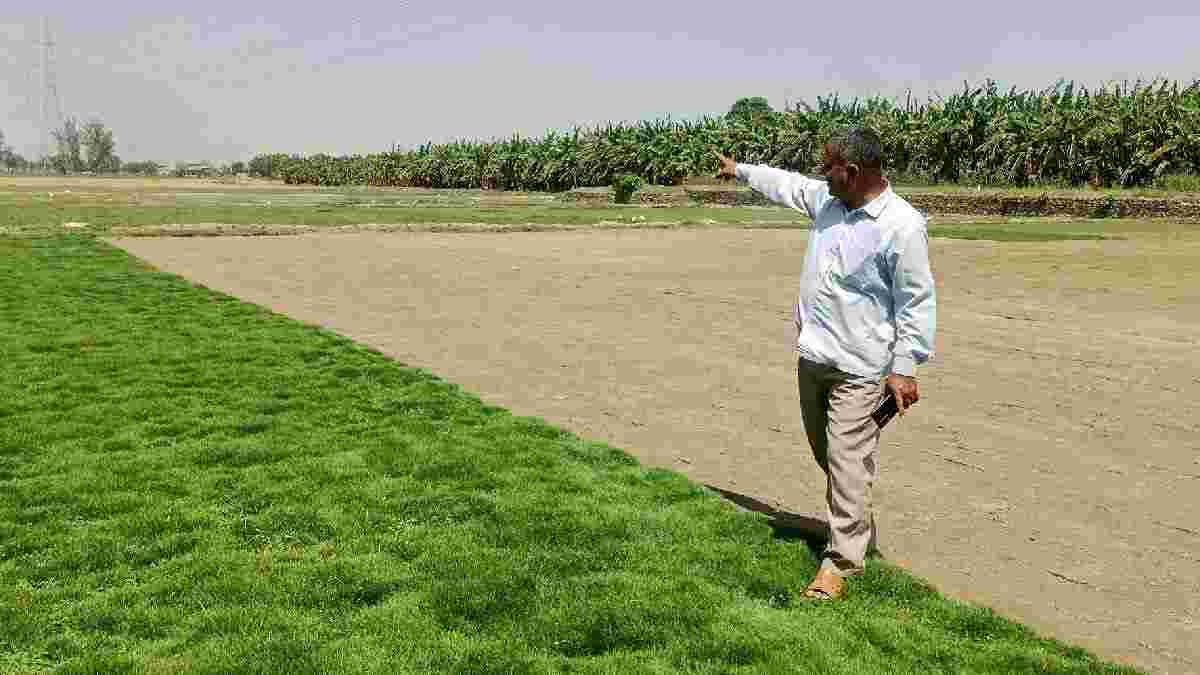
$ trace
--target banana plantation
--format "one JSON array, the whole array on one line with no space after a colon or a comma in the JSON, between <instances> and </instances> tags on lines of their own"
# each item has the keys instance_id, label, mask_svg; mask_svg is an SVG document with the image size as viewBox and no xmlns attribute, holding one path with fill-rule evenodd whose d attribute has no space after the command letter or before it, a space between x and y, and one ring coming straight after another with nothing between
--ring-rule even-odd
<instances>
[{"instance_id":1,"label":"banana plantation","mask_svg":"<svg viewBox=\"0 0 1200 675\"><path fill-rule=\"evenodd\" d=\"M912 181L990 185L1051 185L1144 186L1163 176L1200 174L1200 83L1156 82L1112 85L1090 90L1067 82L1039 91L1002 90L994 81L924 102L877 97L847 101L831 96L781 112L706 117L698 120L660 120L549 132L543 137L427 144L413 151L342 157L263 155L251 161L251 172L295 184L400 186L545 191L610 185L617 176L634 175L656 185L676 185L688 177L716 173L718 152L752 163L764 163L800 171L813 170L825 141L839 128L861 124L877 130L884 141L888 173Z\"/></svg>"}]
</instances>

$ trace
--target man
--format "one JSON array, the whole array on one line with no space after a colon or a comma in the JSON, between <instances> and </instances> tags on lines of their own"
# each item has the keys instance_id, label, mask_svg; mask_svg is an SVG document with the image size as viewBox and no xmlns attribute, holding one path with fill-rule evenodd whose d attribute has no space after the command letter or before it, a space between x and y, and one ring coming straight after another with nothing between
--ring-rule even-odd
<instances>
[{"instance_id":1,"label":"man","mask_svg":"<svg viewBox=\"0 0 1200 675\"><path fill-rule=\"evenodd\" d=\"M825 148L821 170L824 181L766 166L741 164L720 154L721 176L740 179L773 201L807 213L812 220L795 315L798 332L798 385L803 423L815 458L827 476L827 500L830 540L817 575L805 591L805 597L825 600L843 597L847 578L861 573L876 534L870 494L877 475L877 452L881 430L870 415L888 392L894 393L901 416L920 398L915 369L932 355L935 330L935 287L929 263L926 222L922 215L894 192L882 172L882 148L878 135L869 129L856 128L838 134Z\"/></svg>"}]
</instances>

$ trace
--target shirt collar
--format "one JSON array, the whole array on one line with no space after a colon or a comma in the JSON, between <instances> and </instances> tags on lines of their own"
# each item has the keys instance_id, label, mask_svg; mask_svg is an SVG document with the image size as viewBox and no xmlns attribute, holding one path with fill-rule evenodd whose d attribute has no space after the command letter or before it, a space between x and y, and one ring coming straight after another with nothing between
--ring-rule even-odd
<instances>
[{"instance_id":1,"label":"shirt collar","mask_svg":"<svg viewBox=\"0 0 1200 675\"><path fill-rule=\"evenodd\" d=\"M894 193L889 182L886 188L875 199L856 210L861 210L867 213L873 219L878 219L893 197Z\"/></svg>"}]
</instances>

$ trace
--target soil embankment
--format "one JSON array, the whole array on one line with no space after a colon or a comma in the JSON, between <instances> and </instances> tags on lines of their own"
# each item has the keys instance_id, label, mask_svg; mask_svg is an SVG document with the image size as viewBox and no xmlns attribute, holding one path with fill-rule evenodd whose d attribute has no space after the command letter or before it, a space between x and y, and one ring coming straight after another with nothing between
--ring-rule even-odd
<instances>
[{"instance_id":1,"label":"soil embankment","mask_svg":"<svg viewBox=\"0 0 1200 675\"><path fill-rule=\"evenodd\" d=\"M1111 217L1147 218L1156 217L1200 221L1200 195L1188 193L1175 196L1116 196L1106 193L1054 193L954 192L908 191L898 187L898 192L917 208L928 213L1001 216L1066 216L1084 218ZM679 206L696 205L719 206L766 206L771 203L760 194L747 188L687 186L668 190L647 190L637 194L638 204L645 206ZM564 201L591 205L612 204L611 190L581 189L568 192L563 197Z\"/></svg>"}]
</instances>

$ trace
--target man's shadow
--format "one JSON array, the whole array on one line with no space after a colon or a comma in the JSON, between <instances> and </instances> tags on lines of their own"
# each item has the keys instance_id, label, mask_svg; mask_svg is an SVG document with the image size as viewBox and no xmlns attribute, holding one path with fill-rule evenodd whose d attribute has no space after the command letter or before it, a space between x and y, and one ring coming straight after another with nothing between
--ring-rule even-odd
<instances>
[{"instance_id":1,"label":"man's shadow","mask_svg":"<svg viewBox=\"0 0 1200 675\"><path fill-rule=\"evenodd\" d=\"M777 539L792 541L799 540L804 542L816 558L820 559L828 542L828 523L822 519L778 510L755 498L711 485L705 484L708 489L712 490L743 509L765 514L769 517L768 523Z\"/></svg>"}]
</instances>

